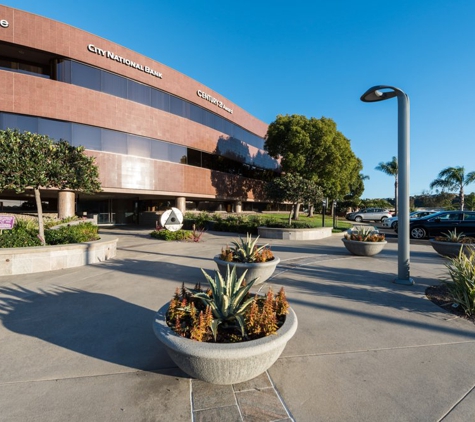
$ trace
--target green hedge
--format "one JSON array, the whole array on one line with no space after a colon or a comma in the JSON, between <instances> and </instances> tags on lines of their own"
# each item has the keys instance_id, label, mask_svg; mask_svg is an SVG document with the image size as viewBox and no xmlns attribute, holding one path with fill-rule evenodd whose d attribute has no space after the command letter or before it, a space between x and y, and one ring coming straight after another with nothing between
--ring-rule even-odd
<instances>
[{"instance_id":1,"label":"green hedge","mask_svg":"<svg viewBox=\"0 0 475 422\"><path fill-rule=\"evenodd\" d=\"M98 232L98 227L89 222L87 223L81 223L76 225L66 226L62 226L57 229L45 231L45 240L48 245L53 245L77 243L87 242L99 239Z\"/></svg>"},{"instance_id":2,"label":"green hedge","mask_svg":"<svg viewBox=\"0 0 475 422\"><path fill-rule=\"evenodd\" d=\"M38 230L35 224L31 221L21 220L17 220L15 226L10 230L3 230L0 236L0 247L3 248L28 247L37 246L41 246L41 242L38 236Z\"/></svg>"},{"instance_id":3,"label":"green hedge","mask_svg":"<svg viewBox=\"0 0 475 422\"><path fill-rule=\"evenodd\" d=\"M179 230L174 232L166 230L155 230L149 234L154 238L161 240L170 241L174 241L193 240L193 235L191 231L185 230Z\"/></svg>"},{"instance_id":4,"label":"green hedge","mask_svg":"<svg viewBox=\"0 0 475 422\"><path fill-rule=\"evenodd\" d=\"M61 227L56 230L45 230L45 241L47 245L55 245L86 242L99 239L98 232L98 227L90 223L80 223L82 224ZM0 236L0 248L13 248L22 247L41 246L41 242L38 236L38 229L36 225L30 221L18 220L12 230L4 230Z\"/></svg>"}]
</instances>

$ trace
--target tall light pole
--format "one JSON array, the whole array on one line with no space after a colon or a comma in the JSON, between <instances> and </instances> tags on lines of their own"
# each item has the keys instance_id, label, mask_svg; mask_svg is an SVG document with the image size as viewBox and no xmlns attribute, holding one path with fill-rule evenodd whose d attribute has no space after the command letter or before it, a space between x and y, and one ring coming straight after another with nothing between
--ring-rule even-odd
<instances>
[{"instance_id":1,"label":"tall light pole","mask_svg":"<svg viewBox=\"0 0 475 422\"><path fill-rule=\"evenodd\" d=\"M377 102L397 97L398 103L398 196L399 203L398 216L398 277L394 280L396 284L410 285L414 284L413 280L410 276L410 246L409 223L409 169L410 157L409 150L410 136L409 97L401 90L395 87L382 85L378 85L367 90L360 98L362 102Z\"/></svg>"}]
</instances>

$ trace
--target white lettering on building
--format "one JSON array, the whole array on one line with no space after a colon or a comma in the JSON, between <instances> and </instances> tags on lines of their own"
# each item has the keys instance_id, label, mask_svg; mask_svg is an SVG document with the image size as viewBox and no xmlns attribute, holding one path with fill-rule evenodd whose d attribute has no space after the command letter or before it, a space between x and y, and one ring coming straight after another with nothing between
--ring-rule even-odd
<instances>
[{"instance_id":1,"label":"white lettering on building","mask_svg":"<svg viewBox=\"0 0 475 422\"><path fill-rule=\"evenodd\" d=\"M233 114L233 109L230 108L226 106L223 102L208 94L198 89L197 94L202 99L206 100L231 114Z\"/></svg>"},{"instance_id":2,"label":"white lettering on building","mask_svg":"<svg viewBox=\"0 0 475 422\"><path fill-rule=\"evenodd\" d=\"M143 65L118 55L113 52L99 48L92 44L88 44L87 48L90 52L110 59L118 62L125 65L136 69L161 79L163 77L162 73L152 69L147 66L143 66Z\"/></svg>"},{"instance_id":3,"label":"white lettering on building","mask_svg":"<svg viewBox=\"0 0 475 422\"><path fill-rule=\"evenodd\" d=\"M8 28L9 26L9 22L6 20L2 19L1 21L0 19L0 26L3 28Z\"/></svg>"}]
</instances>

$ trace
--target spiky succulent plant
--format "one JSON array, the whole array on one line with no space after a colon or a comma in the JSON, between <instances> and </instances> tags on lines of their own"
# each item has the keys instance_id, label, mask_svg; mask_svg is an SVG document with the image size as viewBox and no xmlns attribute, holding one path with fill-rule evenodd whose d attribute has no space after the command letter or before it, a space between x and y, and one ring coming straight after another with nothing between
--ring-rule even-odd
<instances>
[{"instance_id":1,"label":"spiky succulent plant","mask_svg":"<svg viewBox=\"0 0 475 422\"><path fill-rule=\"evenodd\" d=\"M234 257L240 262L255 262L257 257L262 250L268 246L268 243L260 247L257 247L257 240L259 239L259 235L254 241L251 234L247 233L245 240L240 237L240 244L236 241L231 242L233 246L231 249Z\"/></svg>"},{"instance_id":2,"label":"spiky succulent plant","mask_svg":"<svg viewBox=\"0 0 475 422\"><path fill-rule=\"evenodd\" d=\"M231 269L228 264L225 278L217 270L214 279L202 269L202 271L210 285L211 291L211 296L203 292L196 293L193 296L200 299L205 305L211 308L213 316L213 321L211 325L211 330L216 341L217 329L219 324L234 326L238 326L243 337L247 336L246 332L244 316L247 309L254 299L247 295L250 289L258 278L254 279L246 284L243 284L247 270L238 278L236 272L236 266Z\"/></svg>"}]
</instances>

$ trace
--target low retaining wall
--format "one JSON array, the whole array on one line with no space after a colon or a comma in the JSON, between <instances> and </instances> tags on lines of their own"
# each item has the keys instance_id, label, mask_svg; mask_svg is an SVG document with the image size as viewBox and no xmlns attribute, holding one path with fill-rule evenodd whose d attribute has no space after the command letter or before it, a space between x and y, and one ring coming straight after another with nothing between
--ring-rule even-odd
<instances>
[{"instance_id":1,"label":"low retaining wall","mask_svg":"<svg viewBox=\"0 0 475 422\"><path fill-rule=\"evenodd\" d=\"M25 274L48 271L77 267L102 262L115 257L118 239L112 238L106 236L97 241L75 244L18 248L0 248L0 276Z\"/></svg>"},{"instance_id":2,"label":"low retaining wall","mask_svg":"<svg viewBox=\"0 0 475 422\"><path fill-rule=\"evenodd\" d=\"M332 227L296 229L292 228L278 228L258 227L258 233L260 237L265 238L277 239L292 240L315 240L333 236L332 235Z\"/></svg>"}]
</instances>

